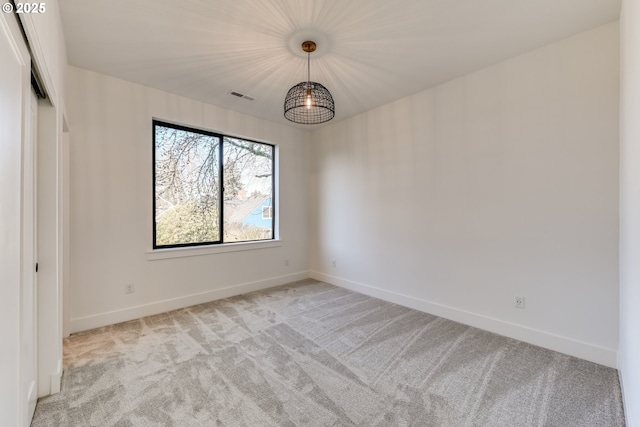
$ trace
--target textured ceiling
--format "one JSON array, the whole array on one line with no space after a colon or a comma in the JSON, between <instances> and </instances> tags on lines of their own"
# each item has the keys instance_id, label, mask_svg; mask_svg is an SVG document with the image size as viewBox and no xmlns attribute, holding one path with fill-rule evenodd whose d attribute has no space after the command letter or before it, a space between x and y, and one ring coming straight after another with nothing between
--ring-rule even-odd
<instances>
[{"instance_id":1,"label":"textured ceiling","mask_svg":"<svg viewBox=\"0 0 640 427\"><path fill-rule=\"evenodd\" d=\"M335 122L571 35L618 19L620 0L197 0L59 0L67 45L69 62L73 65L284 124L292 124L283 117L284 97L290 87L306 79L306 55L299 47L308 37L318 43L318 50L311 57L311 79L325 85L333 94L336 105ZM231 89L256 98L250 101L229 95Z\"/></svg>"}]
</instances>

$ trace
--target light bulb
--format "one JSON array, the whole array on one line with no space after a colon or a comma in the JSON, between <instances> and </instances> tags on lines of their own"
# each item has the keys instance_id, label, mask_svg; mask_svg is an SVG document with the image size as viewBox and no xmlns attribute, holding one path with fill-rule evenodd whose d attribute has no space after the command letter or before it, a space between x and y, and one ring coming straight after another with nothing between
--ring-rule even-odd
<instances>
[{"instance_id":1,"label":"light bulb","mask_svg":"<svg viewBox=\"0 0 640 427\"><path fill-rule=\"evenodd\" d=\"M307 89L306 104L306 108L309 109L312 107L312 102L311 89L309 88Z\"/></svg>"}]
</instances>

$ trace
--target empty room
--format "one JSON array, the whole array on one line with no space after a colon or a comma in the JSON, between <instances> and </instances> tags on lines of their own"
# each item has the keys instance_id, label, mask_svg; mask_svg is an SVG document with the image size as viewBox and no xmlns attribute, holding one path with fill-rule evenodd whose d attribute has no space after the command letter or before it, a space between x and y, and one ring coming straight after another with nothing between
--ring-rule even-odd
<instances>
[{"instance_id":1,"label":"empty room","mask_svg":"<svg viewBox=\"0 0 640 427\"><path fill-rule=\"evenodd\" d=\"M640 167L640 3L636 0L256 0L50 0L31 2L5 0L0 17L0 237L0 426L640 426Z\"/></svg>"}]
</instances>

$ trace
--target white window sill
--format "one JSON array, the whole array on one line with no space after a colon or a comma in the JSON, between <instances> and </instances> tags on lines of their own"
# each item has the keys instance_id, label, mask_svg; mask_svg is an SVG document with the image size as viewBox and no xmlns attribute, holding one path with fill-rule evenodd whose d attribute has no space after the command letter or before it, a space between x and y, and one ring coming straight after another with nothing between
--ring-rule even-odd
<instances>
[{"instance_id":1,"label":"white window sill","mask_svg":"<svg viewBox=\"0 0 640 427\"><path fill-rule=\"evenodd\" d=\"M228 243L215 245L158 249L146 251L146 257L148 261L153 261L165 259L199 256L230 252L256 250L282 246L282 240L276 239L275 240L248 242Z\"/></svg>"}]
</instances>

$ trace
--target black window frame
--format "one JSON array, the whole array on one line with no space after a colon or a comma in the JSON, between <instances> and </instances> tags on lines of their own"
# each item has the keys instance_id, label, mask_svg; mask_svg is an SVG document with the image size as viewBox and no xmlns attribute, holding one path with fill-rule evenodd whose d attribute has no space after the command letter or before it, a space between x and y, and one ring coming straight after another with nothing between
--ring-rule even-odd
<instances>
[{"instance_id":1,"label":"black window frame","mask_svg":"<svg viewBox=\"0 0 640 427\"><path fill-rule=\"evenodd\" d=\"M197 247L201 247L221 245L231 245L240 243L257 242L262 242L275 240L276 230L276 211L275 207L276 193L276 145L243 137L236 136L175 123L158 119L152 119L152 223L153 227L152 240L153 250L163 249ZM156 126L160 126L167 127L187 132L191 132L213 137L218 138L220 142L218 148L218 179L220 183L218 228L219 226L219 241L186 243L164 245L157 245L156 202ZM237 242L224 242L224 156L224 141L226 137L263 145L270 146L272 150L271 165L271 200L272 218L271 237L265 239L245 240Z\"/></svg>"}]
</instances>

